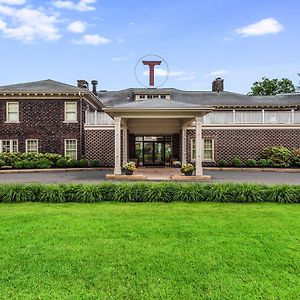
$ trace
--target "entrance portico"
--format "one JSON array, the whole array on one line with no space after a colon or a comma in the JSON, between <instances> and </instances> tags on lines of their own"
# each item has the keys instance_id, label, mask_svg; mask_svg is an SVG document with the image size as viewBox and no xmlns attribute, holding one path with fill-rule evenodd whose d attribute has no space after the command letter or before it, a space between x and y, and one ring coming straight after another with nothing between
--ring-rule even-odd
<instances>
[{"instance_id":1,"label":"entrance portico","mask_svg":"<svg viewBox=\"0 0 300 300\"><path fill-rule=\"evenodd\" d=\"M203 116L212 111L213 109L209 107L191 107L183 103L175 104L182 107L172 107L172 101L163 100L164 107L153 107L159 100L155 100L150 102L152 107L145 107L145 100L141 109L138 105L132 105L120 107L107 107L103 110L110 115L114 120L115 138L115 156L114 175L121 175L121 164L128 161L128 132L137 136L143 137L143 146L146 146L150 153L147 157L148 163L151 158L155 166L155 150L160 155L164 155L164 163L166 158L166 143L169 142L167 137L173 134L177 134L181 133L182 142L181 149L181 158L182 163L186 163L186 128L195 122L196 132L196 150L195 165L196 167L195 176L203 176L202 163L202 130ZM154 142L148 141L144 142L147 136L152 137ZM145 152L142 153L143 163L145 165ZM156 150L163 146L165 148L160 151ZM160 141L156 141L157 137L164 139ZM121 147L121 136L123 140L123 147ZM142 100L140 103L133 104L141 104Z\"/></svg>"}]
</instances>

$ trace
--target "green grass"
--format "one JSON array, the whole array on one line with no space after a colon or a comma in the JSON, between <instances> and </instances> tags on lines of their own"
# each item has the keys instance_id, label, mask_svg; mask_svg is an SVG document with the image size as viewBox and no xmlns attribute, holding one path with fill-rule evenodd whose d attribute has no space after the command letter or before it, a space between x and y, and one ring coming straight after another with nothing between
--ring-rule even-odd
<instances>
[{"instance_id":1,"label":"green grass","mask_svg":"<svg viewBox=\"0 0 300 300\"><path fill-rule=\"evenodd\" d=\"M300 299L300 206L293 204L260 204L174 203L168 204L154 203L45 204L41 203L26 203L22 204L0 204L0 299L7 299L258 299Z\"/></svg>"}]
</instances>

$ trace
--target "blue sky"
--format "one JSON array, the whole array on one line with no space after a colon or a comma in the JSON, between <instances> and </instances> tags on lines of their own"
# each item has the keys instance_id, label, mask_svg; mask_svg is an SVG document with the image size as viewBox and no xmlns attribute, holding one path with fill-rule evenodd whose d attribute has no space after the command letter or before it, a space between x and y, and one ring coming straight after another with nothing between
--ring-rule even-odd
<instances>
[{"instance_id":1,"label":"blue sky","mask_svg":"<svg viewBox=\"0 0 300 300\"><path fill-rule=\"evenodd\" d=\"M248 93L253 82L264 76L275 78L288 77L298 84L300 69L299 39L300 27L299 17L300 1L296 0L281 1L277 0L187 0L183 1L169 0L136 1L132 0L72 0L68 1L60 0L39 1L35 0L0 0L0 42L1 62L0 85L45 79L49 78L75 85L77 79L98 80L101 89L114 90L139 86L134 75L135 63L144 55L154 53L164 57L170 68L170 76L165 86L189 90L210 90L212 80L219 75L225 79L225 89L229 91Z\"/></svg>"}]
</instances>

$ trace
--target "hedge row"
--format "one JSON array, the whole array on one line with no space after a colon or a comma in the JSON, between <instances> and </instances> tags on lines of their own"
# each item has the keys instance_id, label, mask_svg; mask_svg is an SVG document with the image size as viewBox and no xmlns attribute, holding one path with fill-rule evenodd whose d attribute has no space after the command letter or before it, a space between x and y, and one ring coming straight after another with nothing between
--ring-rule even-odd
<instances>
[{"instance_id":1,"label":"hedge row","mask_svg":"<svg viewBox=\"0 0 300 300\"><path fill-rule=\"evenodd\" d=\"M300 186L292 185L275 185L269 186L257 184L201 184L193 183L187 184L165 183L103 183L101 184L85 184L45 185L33 184L29 185L13 184L6 184L0 185L0 202L9 203L24 202L28 201L33 202L61 203L70 202L78 202L85 203L109 201L124 202L172 202L176 201L189 202L210 202L243 203L275 202L278 203L300 203Z\"/></svg>"}]
</instances>

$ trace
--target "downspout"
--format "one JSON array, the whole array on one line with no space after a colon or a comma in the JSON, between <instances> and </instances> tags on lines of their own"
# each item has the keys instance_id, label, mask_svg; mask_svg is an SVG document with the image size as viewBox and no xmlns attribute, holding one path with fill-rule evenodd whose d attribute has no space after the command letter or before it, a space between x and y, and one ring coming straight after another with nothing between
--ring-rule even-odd
<instances>
[{"instance_id":1,"label":"downspout","mask_svg":"<svg viewBox=\"0 0 300 300\"><path fill-rule=\"evenodd\" d=\"M79 137L80 143L80 155L79 159L83 158L82 157L83 151L83 145L82 141L83 139L82 140L83 133L82 131L83 127L82 125L83 119L82 115L83 111L82 113L83 106L82 99L83 101L81 93L79 90L80 102L80 118L79 127L80 133Z\"/></svg>"}]
</instances>

